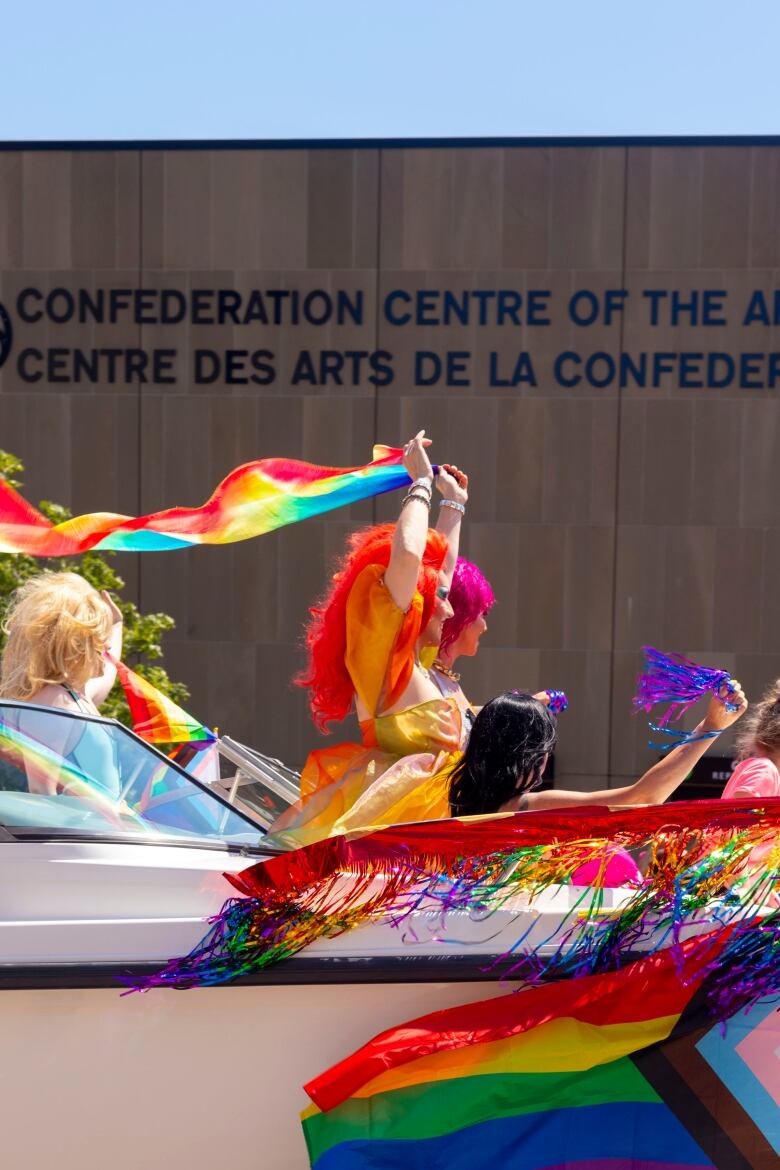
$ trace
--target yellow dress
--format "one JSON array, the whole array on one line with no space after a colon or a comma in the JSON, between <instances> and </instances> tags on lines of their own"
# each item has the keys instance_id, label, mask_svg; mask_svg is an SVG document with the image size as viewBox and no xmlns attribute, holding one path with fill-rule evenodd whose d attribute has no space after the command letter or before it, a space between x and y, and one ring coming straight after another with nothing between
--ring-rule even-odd
<instances>
[{"instance_id":1,"label":"yellow dress","mask_svg":"<svg viewBox=\"0 0 780 1170\"><path fill-rule=\"evenodd\" d=\"M391 824L448 817L449 771L460 757L464 731L462 713L454 698L436 698L392 715L381 713L396 704L411 680L416 644L420 634L423 600L417 592L408 611L400 611L383 583L384 566L369 566L358 576L348 598L346 666L358 696L371 717L360 723L362 743L342 743L311 752L301 777L301 800L276 820L266 841L288 848L299 847L330 836Z\"/></svg>"}]
</instances>

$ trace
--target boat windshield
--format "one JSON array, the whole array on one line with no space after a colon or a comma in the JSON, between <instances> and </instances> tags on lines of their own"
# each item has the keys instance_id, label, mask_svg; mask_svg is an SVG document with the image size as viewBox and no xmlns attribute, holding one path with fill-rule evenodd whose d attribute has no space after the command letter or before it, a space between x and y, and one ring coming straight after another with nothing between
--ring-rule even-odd
<instances>
[{"instance_id":1,"label":"boat windshield","mask_svg":"<svg viewBox=\"0 0 780 1170\"><path fill-rule=\"evenodd\" d=\"M21 703L3 701L0 705L0 824L10 830L35 830L130 838L172 838L256 846L262 843L262 829L115 721Z\"/></svg>"}]
</instances>

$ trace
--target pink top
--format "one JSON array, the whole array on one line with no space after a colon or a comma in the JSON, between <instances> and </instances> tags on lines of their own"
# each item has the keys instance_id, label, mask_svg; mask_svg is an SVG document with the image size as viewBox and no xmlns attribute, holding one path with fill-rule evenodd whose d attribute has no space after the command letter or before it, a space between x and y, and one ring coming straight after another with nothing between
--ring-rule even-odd
<instances>
[{"instance_id":1,"label":"pink top","mask_svg":"<svg viewBox=\"0 0 780 1170\"><path fill-rule=\"evenodd\" d=\"M735 769L722 794L723 799L750 799L780 796L780 773L772 761L764 757L752 757L740 762ZM756 872L763 868L766 859L772 851L772 844L758 846L752 850L749 856L750 871ZM780 904L780 899L776 890L767 897L766 905L775 908Z\"/></svg>"},{"instance_id":2,"label":"pink top","mask_svg":"<svg viewBox=\"0 0 780 1170\"><path fill-rule=\"evenodd\" d=\"M780 797L780 772L772 761L764 757L754 757L741 761L735 768L722 794L723 799L749 799L757 797Z\"/></svg>"}]
</instances>

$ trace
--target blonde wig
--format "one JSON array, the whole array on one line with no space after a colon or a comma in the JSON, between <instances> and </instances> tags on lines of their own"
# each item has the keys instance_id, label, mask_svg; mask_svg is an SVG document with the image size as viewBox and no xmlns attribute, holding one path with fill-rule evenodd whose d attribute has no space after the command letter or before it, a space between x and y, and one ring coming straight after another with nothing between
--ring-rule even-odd
<instances>
[{"instance_id":1,"label":"blonde wig","mask_svg":"<svg viewBox=\"0 0 780 1170\"><path fill-rule=\"evenodd\" d=\"M100 676L104 669L102 653L110 633L112 619L108 607L97 591L77 574L68 572L45 572L27 581L15 591L2 626L7 638L0 665L0 697L27 701L43 687L50 684L81 686L90 678Z\"/></svg>"}]
</instances>

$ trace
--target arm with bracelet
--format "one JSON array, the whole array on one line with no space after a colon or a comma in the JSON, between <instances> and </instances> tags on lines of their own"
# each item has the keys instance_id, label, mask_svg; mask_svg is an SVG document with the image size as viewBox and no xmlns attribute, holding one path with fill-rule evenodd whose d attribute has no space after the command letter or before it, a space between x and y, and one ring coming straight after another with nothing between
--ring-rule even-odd
<instances>
[{"instance_id":1,"label":"arm with bracelet","mask_svg":"<svg viewBox=\"0 0 780 1170\"><path fill-rule=\"evenodd\" d=\"M426 544L433 488L433 472L426 449L432 441L425 437L425 432L421 431L404 446L403 462L412 482L402 502L400 515L395 528L389 564L385 573L385 584L398 608L407 611L417 588L418 576Z\"/></svg>"},{"instance_id":2,"label":"arm with bracelet","mask_svg":"<svg viewBox=\"0 0 780 1170\"><path fill-rule=\"evenodd\" d=\"M562 790L527 794L512 806L518 810L530 810L603 803L612 806L652 805L663 803L676 791L715 738L740 718L747 709L747 701L740 685L736 680L729 680L711 697L705 716L688 739L645 772L636 782L628 786L585 793Z\"/></svg>"},{"instance_id":3,"label":"arm with bracelet","mask_svg":"<svg viewBox=\"0 0 780 1170\"><path fill-rule=\"evenodd\" d=\"M454 464L441 464L436 479L436 487L442 497L439 502L439 514L436 528L446 537L448 544L448 552L440 575L443 588L450 588L458 559L461 525L465 514L468 497L469 476Z\"/></svg>"}]
</instances>

